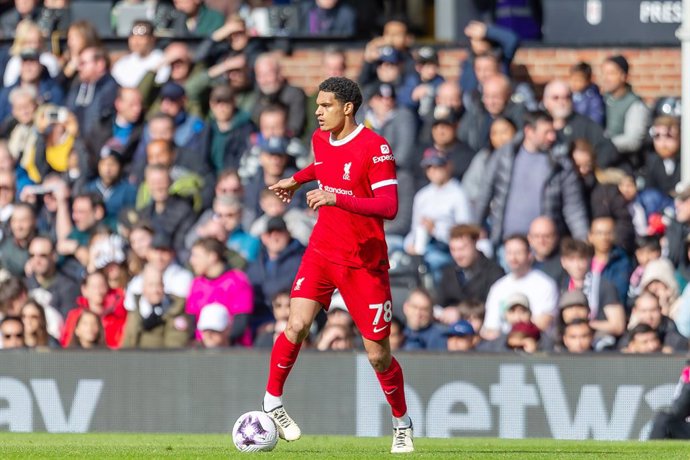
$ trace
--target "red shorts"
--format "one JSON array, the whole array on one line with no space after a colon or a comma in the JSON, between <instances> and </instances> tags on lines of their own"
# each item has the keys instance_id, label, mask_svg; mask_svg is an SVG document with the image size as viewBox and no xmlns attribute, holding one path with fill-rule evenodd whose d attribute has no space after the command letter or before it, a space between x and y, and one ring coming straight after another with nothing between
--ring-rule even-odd
<instances>
[{"instance_id":1,"label":"red shorts","mask_svg":"<svg viewBox=\"0 0 690 460\"><path fill-rule=\"evenodd\" d=\"M392 308L390 284L387 270L372 270L335 264L316 252L308 249L304 255L293 285L291 293L291 298L305 298L319 302L328 311L334 289L338 289L355 324L364 338L374 341L382 340L390 335L390 324L393 314Z\"/></svg>"}]
</instances>

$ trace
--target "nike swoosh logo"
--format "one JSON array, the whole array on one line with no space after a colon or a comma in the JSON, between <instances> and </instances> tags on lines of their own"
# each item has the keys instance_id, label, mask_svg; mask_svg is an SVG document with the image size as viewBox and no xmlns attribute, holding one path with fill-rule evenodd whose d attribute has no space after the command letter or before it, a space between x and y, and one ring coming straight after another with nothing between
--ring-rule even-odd
<instances>
[{"instance_id":1,"label":"nike swoosh logo","mask_svg":"<svg viewBox=\"0 0 690 460\"><path fill-rule=\"evenodd\" d=\"M291 368L294 364L288 365L286 366L279 363L279 364L276 365L280 368L285 369Z\"/></svg>"},{"instance_id":2,"label":"nike swoosh logo","mask_svg":"<svg viewBox=\"0 0 690 460\"><path fill-rule=\"evenodd\" d=\"M323 164L323 162L314 162L314 165L319 165Z\"/></svg>"},{"instance_id":3,"label":"nike swoosh logo","mask_svg":"<svg viewBox=\"0 0 690 460\"><path fill-rule=\"evenodd\" d=\"M388 327L389 326L388 324L380 328L374 327L373 331L374 333L378 333L378 332L382 331Z\"/></svg>"},{"instance_id":4,"label":"nike swoosh logo","mask_svg":"<svg viewBox=\"0 0 690 460\"><path fill-rule=\"evenodd\" d=\"M394 389L390 391L385 391L384 389L384 393L387 395L389 395L395 392L398 388L397 387L395 388Z\"/></svg>"}]
</instances>

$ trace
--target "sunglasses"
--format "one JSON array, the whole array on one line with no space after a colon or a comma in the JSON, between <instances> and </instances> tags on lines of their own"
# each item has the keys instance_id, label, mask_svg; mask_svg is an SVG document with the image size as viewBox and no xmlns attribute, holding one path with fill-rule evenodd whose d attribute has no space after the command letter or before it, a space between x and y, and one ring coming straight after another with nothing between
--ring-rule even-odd
<instances>
[{"instance_id":1,"label":"sunglasses","mask_svg":"<svg viewBox=\"0 0 690 460\"><path fill-rule=\"evenodd\" d=\"M18 338L23 338L25 334L21 333L16 333L18 334L3 334L3 338L5 339Z\"/></svg>"}]
</instances>

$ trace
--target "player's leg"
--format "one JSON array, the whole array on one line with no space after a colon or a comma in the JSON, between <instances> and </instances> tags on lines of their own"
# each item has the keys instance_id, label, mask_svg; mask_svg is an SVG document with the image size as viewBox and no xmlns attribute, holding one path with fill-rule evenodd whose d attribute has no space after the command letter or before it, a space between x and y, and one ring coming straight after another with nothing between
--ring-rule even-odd
<instances>
[{"instance_id":1,"label":"player's leg","mask_svg":"<svg viewBox=\"0 0 690 460\"><path fill-rule=\"evenodd\" d=\"M387 272L370 271L365 269L357 269L345 268L339 280L338 287L353 319L363 338L364 345L370 362L392 411L394 428L393 443L391 453L404 453L414 451L413 442L412 423L407 412L402 368L391 354L389 339L390 325L393 315L389 280Z\"/></svg>"},{"instance_id":2,"label":"player's leg","mask_svg":"<svg viewBox=\"0 0 690 460\"><path fill-rule=\"evenodd\" d=\"M302 343L309 333L310 327L316 315L322 307L320 303L314 300L303 298L292 298L290 302L290 312L287 326L285 331L279 335L273 347L270 361L269 376L263 403L263 410L274 419L278 427L280 437L286 440L291 441L299 439L301 435L301 429L287 413L284 408L282 399L283 389L288 376L296 361Z\"/></svg>"}]
</instances>

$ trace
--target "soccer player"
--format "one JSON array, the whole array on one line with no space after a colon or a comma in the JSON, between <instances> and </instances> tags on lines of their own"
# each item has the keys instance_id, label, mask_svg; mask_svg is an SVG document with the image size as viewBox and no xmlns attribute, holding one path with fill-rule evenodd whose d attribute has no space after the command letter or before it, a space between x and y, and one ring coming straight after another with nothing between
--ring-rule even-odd
<instances>
[{"instance_id":1,"label":"soccer player","mask_svg":"<svg viewBox=\"0 0 690 460\"><path fill-rule=\"evenodd\" d=\"M354 116L362 102L362 95L356 83L344 77L333 77L322 82L319 87L316 113L319 128L312 136L314 162L294 175L268 187L287 203L302 184L317 180L320 187L307 193L307 203L313 210L319 210L317 222L292 287L289 318L286 330L277 339L272 350L267 387L262 409L276 421L281 438L291 441L299 439L301 430L284 409L282 398L284 384L297 358L301 344L308 334L313 320L322 307L327 309L334 289L339 290L362 336L368 357L392 410L394 429L391 453L414 452L412 423L407 413L402 368L391 354L389 340L390 326L393 316L388 271L389 266L382 219L393 219L398 211L397 184L394 156L386 140L362 125L357 125Z\"/></svg>"}]
</instances>

